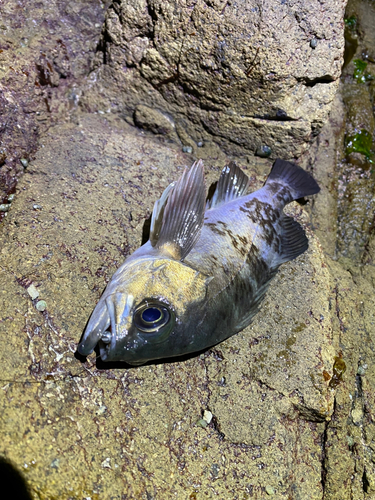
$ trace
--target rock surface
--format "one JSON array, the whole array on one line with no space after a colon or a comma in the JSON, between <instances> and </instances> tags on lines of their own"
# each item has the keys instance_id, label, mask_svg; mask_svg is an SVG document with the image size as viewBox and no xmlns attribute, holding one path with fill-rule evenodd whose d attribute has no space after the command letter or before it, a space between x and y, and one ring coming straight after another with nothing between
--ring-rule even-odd
<instances>
[{"instance_id":1,"label":"rock surface","mask_svg":"<svg viewBox=\"0 0 375 500\"><path fill-rule=\"evenodd\" d=\"M310 250L297 260L282 267L267 296L263 309L249 328L201 356L182 361L135 368L105 366L96 369L94 358L83 364L73 356L85 324L108 279L128 254L140 245L144 221L164 187L178 176L184 164L192 162L173 147L146 137L118 120L89 115L80 117L79 123L52 127L19 185L16 198L3 226L1 330L1 349L3 354L2 401L3 411L2 448L16 464L22 464L24 473L35 494L43 498L138 498L194 495L198 498L215 493L223 498L264 494L268 486L283 497L297 490L302 497L322 498L322 452L320 442L325 423L333 412L334 390L329 386L339 348L334 333L329 303L333 298L332 285L319 244L309 231ZM207 429L196 425L207 408L215 416ZM217 179L222 164L207 162L208 180ZM307 215L296 205L291 212L306 225ZM265 180L250 170L254 190ZM46 301L46 310L39 313L37 306L38 300ZM39 294L30 295L31 284Z\"/></svg>"},{"instance_id":2,"label":"rock surface","mask_svg":"<svg viewBox=\"0 0 375 500\"><path fill-rule=\"evenodd\" d=\"M44 2L37 0L2 1L1 9L0 32L0 202L13 192L18 178L23 173L25 166L37 147L39 137L46 131L52 122L64 119L66 112L77 107L81 92L79 82L88 72L95 53L105 12L110 0L69 0L62 2L55 0Z\"/></svg>"},{"instance_id":3,"label":"rock surface","mask_svg":"<svg viewBox=\"0 0 375 500\"><path fill-rule=\"evenodd\" d=\"M73 353L90 313L113 272L141 242L145 223L156 197L197 157L204 157L208 183L213 182L228 159L207 130L194 136L202 122L192 122L195 103L187 98L177 120L172 111L172 91L182 81L190 85L187 54L181 52L179 78L155 89L156 67L150 63L136 85L125 89L123 75L141 74L142 30L154 30L155 51L165 47L165 61L173 52L173 43L191 49L196 36L205 44L204 12L228 20L236 2L176 2L178 9L167 18L170 2L149 1L146 15L139 15L146 2L115 2L107 15L100 52L107 57L105 66L98 67L84 83L104 16L100 1L83 2L42 4L9 2L1 18L7 29L7 47L0 56L19 73L8 70L1 75L8 86L1 98L12 96L19 107L7 108L5 137L12 152L39 150L30 160L0 229L2 237L0 260L1 305L0 314L1 381L0 388L0 473L5 456L25 476L33 499L85 500L191 498L276 499L363 500L375 498L375 317L375 236L372 226L374 186L371 164L364 153L348 151L345 137L363 127L373 135L374 80L355 80L355 58L368 62L366 74L374 75L375 11L366 0L350 0L347 16L355 16L353 61L347 60L341 90L333 103L329 121L300 163L313 172L323 190L305 207L295 204L289 211L305 226L310 242L309 252L281 268L268 293L261 310L250 327L200 356L136 368L78 359ZM299 69L291 58L290 90L297 80L303 90L331 89L320 114L307 107L307 119L286 121L280 110L278 120L260 119L271 141L278 137L271 127L297 126L292 149L279 149L289 156L306 147L305 131L318 130L325 118L337 82L308 84L299 78L308 67L303 54L315 56L331 35L316 31L317 46L295 55L303 64ZM240 163L250 176L254 190L262 184L270 166L269 160L254 158L237 144L217 135L214 139L233 153L245 155ZM71 76L44 72L59 38L67 46ZM295 4L284 20L305 28L303 47L320 17L290 16L302 4ZM199 30L170 32L160 20L185 23L188 8ZM255 78L272 61L259 58L267 43L251 46L255 60L250 75ZM45 63L40 74L50 76L39 92L31 93L41 58ZM111 115L108 110L120 111L125 119L157 134L156 138ZM283 110L292 113L299 94L287 92ZM263 23L274 51L281 32ZM72 88L87 110L98 110L98 114L81 114L76 97L69 112ZM152 93L135 110L134 90ZM254 92L273 113L272 94L261 97L262 85ZM326 50L314 62L320 76L324 74ZM263 7L263 19L277 19L281 11ZM224 77L240 64L236 59L220 67ZM33 43L16 51L29 29ZM181 145L193 148L192 156L181 154ZM57 58L57 67L65 67L64 51ZM30 109L20 105L30 91ZM337 68L331 63L329 75L338 78ZM37 110L44 113L35 133ZM195 56L191 58L194 71L201 71ZM216 92L197 96L213 101ZM22 66L32 70L29 76L20 74ZM342 49L331 46L332 56ZM211 69L202 71L209 80ZM231 123L242 113L234 112ZM320 3L324 10L333 4ZM331 36L337 23L334 15ZM110 40L107 33L119 34Z\"/></svg>"},{"instance_id":4,"label":"rock surface","mask_svg":"<svg viewBox=\"0 0 375 500\"><path fill-rule=\"evenodd\" d=\"M326 119L338 85L344 47L343 15L346 2L315 1L311 2L264 2L257 0L224 1L184 0L120 0L113 3L108 10L97 59L97 69L92 74L92 78L99 81L91 89L99 99L87 106L91 109L110 109L126 115L130 119L142 109L143 116L149 108L149 123L143 119L145 128L152 129L158 116L160 121L158 133L169 134L180 139L182 143L196 148L198 143L213 140L228 152L242 154L247 151L253 153L263 146L270 147L272 157L297 157L307 148L313 135L319 131ZM166 113L174 123L174 131L169 131L163 127Z\"/></svg>"}]
</instances>

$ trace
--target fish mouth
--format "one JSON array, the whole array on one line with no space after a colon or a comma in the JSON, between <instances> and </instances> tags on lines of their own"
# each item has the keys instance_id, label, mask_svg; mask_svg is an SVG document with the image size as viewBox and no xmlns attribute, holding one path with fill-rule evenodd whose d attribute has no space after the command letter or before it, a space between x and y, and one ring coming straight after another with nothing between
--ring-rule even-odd
<instances>
[{"instance_id":1,"label":"fish mouth","mask_svg":"<svg viewBox=\"0 0 375 500\"><path fill-rule=\"evenodd\" d=\"M106 342L101 339L100 340L98 344L99 350L99 358L103 361L108 361L110 356L110 346Z\"/></svg>"},{"instance_id":2,"label":"fish mouth","mask_svg":"<svg viewBox=\"0 0 375 500\"><path fill-rule=\"evenodd\" d=\"M99 358L105 362L121 361L133 366L139 366L148 362L151 358L142 356L144 347L149 343L152 345L152 335L156 334L155 332L147 333L149 338L139 335L137 327L133 325L134 306L134 297L129 294L118 292L101 297L92 314L77 349L80 354L86 357L92 353L97 346L99 350ZM174 323L174 314L171 310L169 313L173 320L172 327Z\"/></svg>"},{"instance_id":3,"label":"fish mouth","mask_svg":"<svg viewBox=\"0 0 375 500\"><path fill-rule=\"evenodd\" d=\"M95 308L91 316L77 349L81 355L86 356L92 353L98 344L100 354L100 358L104 361L111 361L116 359L118 354L116 348L118 340L122 344L129 335L131 312L132 306L134 301L133 296L120 293L115 293L101 298ZM126 349L131 351L132 349Z\"/></svg>"},{"instance_id":4,"label":"fish mouth","mask_svg":"<svg viewBox=\"0 0 375 500\"><path fill-rule=\"evenodd\" d=\"M92 353L99 342L110 325L111 322L109 312L104 300L100 299L91 316L81 340L77 347L78 353L85 357Z\"/></svg>"},{"instance_id":5,"label":"fish mouth","mask_svg":"<svg viewBox=\"0 0 375 500\"><path fill-rule=\"evenodd\" d=\"M149 361L148 359L142 360L137 359L136 354L133 349L127 347L126 352L126 356L120 353L120 350L113 349L112 350L108 344L106 345L101 339L98 344L99 350L100 355L99 356L102 361L109 362L124 362L132 366L139 366L143 365ZM134 360L131 358L134 356Z\"/></svg>"}]
</instances>

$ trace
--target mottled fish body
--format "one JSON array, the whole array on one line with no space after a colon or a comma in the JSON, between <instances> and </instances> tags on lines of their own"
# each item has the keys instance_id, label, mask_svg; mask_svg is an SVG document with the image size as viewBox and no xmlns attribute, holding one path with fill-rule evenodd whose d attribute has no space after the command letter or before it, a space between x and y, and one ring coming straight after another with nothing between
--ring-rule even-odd
<instances>
[{"instance_id":1,"label":"mottled fish body","mask_svg":"<svg viewBox=\"0 0 375 500\"><path fill-rule=\"evenodd\" d=\"M224 168L213 195L207 204L202 161L197 161L177 182L169 185L154 207L149 241L133 253L115 273L94 310L78 348L80 354L89 355L98 343L101 357L105 361L125 361L130 364L142 364L150 360L177 356L198 351L215 345L246 327L257 311L272 278L281 264L295 258L308 248L308 242L302 227L292 218L283 213L284 206L293 200L318 193L319 188L314 179L300 167L282 160L276 160L265 186L248 195L248 177L232 162Z\"/></svg>"}]
</instances>

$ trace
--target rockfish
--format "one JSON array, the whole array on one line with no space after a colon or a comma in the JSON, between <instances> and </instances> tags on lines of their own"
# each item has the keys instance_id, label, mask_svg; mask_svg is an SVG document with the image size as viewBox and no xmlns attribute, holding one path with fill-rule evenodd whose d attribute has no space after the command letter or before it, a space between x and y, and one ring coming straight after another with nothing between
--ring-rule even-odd
<instances>
[{"instance_id":1,"label":"rockfish","mask_svg":"<svg viewBox=\"0 0 375 500\"><path fill-rule=\"evenodd\" d=\"M168 186L153 208L149 241L134 252L114 274L94 310L78 347L78 353L88 356L98 343L102 361L124 361L133 365L143 364L150 360L172 357L195 352L213 346L248 326L258 309L270 282L280 265L297 257L309 247L303 228L292 218L283 213L284 206L294 200L318 193L320 189L315 180L303 169L287 161L276 160L264 186L251 194L247 194L249 179L233 161L224 168L211 198L207 200L203 170L203 162L199 159L190 169L186 169L178 181Z\"/></svg>"}]
</instances>

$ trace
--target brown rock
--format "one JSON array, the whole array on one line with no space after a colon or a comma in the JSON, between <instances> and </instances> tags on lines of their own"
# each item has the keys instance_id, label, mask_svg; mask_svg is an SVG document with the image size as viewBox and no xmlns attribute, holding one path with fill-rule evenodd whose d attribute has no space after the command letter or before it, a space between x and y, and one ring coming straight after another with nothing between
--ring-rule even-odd
<instances>
[{"instance_id":1,"label":"brown rock","mask_svg":"<svg viewBox=\"0 0 375 500\"><path fill-rule=\"evenodd\" d=\"M84 364L73 356L86 322L105 285L127 255L140 245L144 222L164 188L179 175L186 160L177 145L167 145L119 120L92 114L80 117L79 124L62 124L49 130L34 162L30 162L2 228L0 342L2 372L0 390L1 438L0 451L22 470L30 486L41 498L146 498L152 496L183 498L196 493L209 497L213 488L220 499L253 494L261 498L267 485L281 496L297 493L303 498L321 500L321 438L325 422L333 412L334 393L328 385L338 347L329 306L332 286L319 244L307 227L311 249L295 261L283 266L272 284L261 311L249 328L204 354L184 361L135 367L105 365L91 356ZM206 160L207 183L217 179L223 162ZM296 203L288 209L306 226L308 216ZM196 424L207 409L214 417L206 429ZM246 169L256 190L265 179L251 169ZM33 284L39 295L33 299L28 292ZM37 301L45 301L46 309L41 312Z\"/></svg>"},{"instance_id":2,"label":"brown rock","mask_svg":"<svg viewBox=\"0 0 375 500\"><path fill-rule=\"evenodd\" d=\"M167 116L161 112L155 109L143 105L139 105L135 110L134 115L134 123L139 127L144 129L149 130L155 134L167 135L171 136L175 136L175 126L172 120Z\"/></svg>"}]
</instances>

